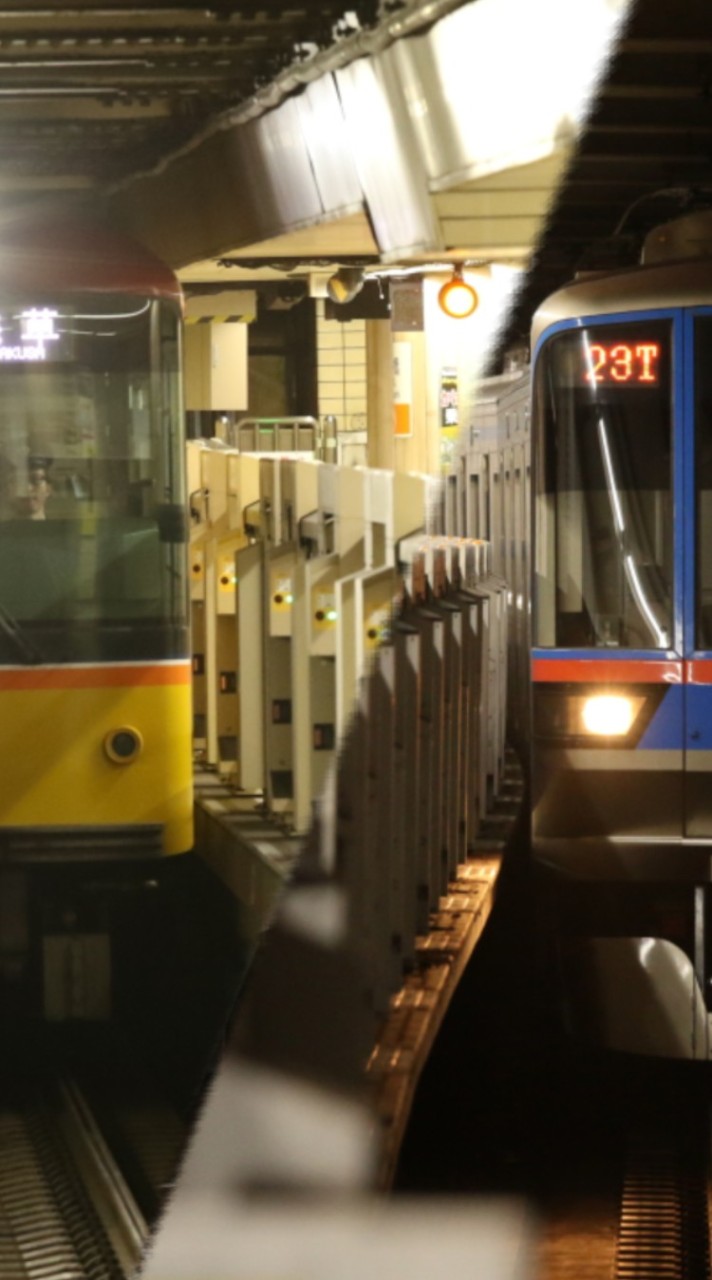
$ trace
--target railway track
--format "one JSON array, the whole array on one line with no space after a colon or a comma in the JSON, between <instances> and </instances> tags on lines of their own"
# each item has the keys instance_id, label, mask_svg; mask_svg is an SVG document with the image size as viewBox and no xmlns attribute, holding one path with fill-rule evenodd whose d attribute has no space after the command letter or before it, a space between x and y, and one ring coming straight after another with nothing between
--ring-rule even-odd
<instances>
[{"instance_id":1,"label":"railway track","mask_svg":"<svg viewBox=\"0 0 712 1280\"><path fill-rule=\"evenodd\" d=\"M618 1151L589 1171L574 1170L570 1186L564 1191L555 1186L540 1199L541 1243L537 1274L539 1280L710 1280L710 1191L709 1111L689 1106L686 1115L669 1114L634 1122L622 1137Z\"/></svg>"},{"instance_id":2,"label":"railway track","mask_svg":"<svg viewBox=\"0 0 712 1280\"><path fill-rule=\"evenodd\" d=\"M64 1080L26 1090L23 1094L3 1101L0 1117L0 1280L123 1280L137 1268L150 1228L84 1095L74 1081Z\"/></svg>"},{"instance_id":3,"label":"railway track","mask_svg":"<svg viewBox=\"0 0 712 1280\"><path fill-rule=\"evenodd\" d=\"M563 1024L549 967L541 964L525 892L509 861L510 882L502 874L499 901L464 976L423 1073L394 1182L395 1193L505 1194L529 1205L540 1227L536 1280L710 1280L712 1064L608 1054L573 1039ZM526 863L522 860L522 882L526 890Z\"/></svg>"},{"instance_id":4,"label":"railway track","mask_svg":"<svg viewBox=\"0 0 712 1280\"><path fill-rule=\"evenodd\" d=\"M710 1249L708 1204L709 1176L708 1123L697 1127L692 1116L688 1123L679 1127L658 1126L631 1132L627 1146L616 1254L615 1280L710 1280Z\"/></svg>"}]
</instances>

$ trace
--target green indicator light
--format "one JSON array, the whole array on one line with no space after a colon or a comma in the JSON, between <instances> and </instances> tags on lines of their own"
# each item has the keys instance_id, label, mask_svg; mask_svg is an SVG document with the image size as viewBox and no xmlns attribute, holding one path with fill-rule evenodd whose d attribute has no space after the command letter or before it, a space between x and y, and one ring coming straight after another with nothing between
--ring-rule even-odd
<instances>
[{"instance_id":1,"label":"green indicator light","mask_svg":"<svg viewBox=\"0 0 712 1280\"><path fill-rule=\"evenodd\" d=\"M293 601L293 595L291 594L287 594L284 598L286 603L291 605Z\"/></svg>"},{"instance_id":2,"label":"green indicator light","mask_svg":"<svg viewBox=\"0 0 712 1280\"><path fill-rule=\"evenodd\" d=\"M327 620L332 622L336 620L338 615L336 610L331 609L327 611L326 616Z\"/></svg>"}]
</instances>

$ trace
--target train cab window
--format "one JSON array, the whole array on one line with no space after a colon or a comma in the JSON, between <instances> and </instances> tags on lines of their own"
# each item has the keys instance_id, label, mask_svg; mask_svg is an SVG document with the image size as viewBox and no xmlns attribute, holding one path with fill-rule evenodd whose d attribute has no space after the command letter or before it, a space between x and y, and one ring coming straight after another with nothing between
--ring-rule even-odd
<instances>
[{"instance_id":1,"label":"train cab window","mask_svg":"<svg viewBox=\"0 0 712 1280\"><path fill-rule=\"evenodd\" d=\"M535 563L535 635L538 646L587 647L669 648L672 636L672 484L671 325L665 321L584 327L556 335L546 344L536 364L533 430L536 454Z\"/></svg>"},{"instance_id":2,"label":"train cab window","mask_svg":"<svg viewBox=\"0 0 712 1280\"><path fill-rule=\"evenodd\" d=\"M695 644L698 649L712 649L712 316L699 316L695 322L695 475L696 497L696 597Z\"/></svg>"},{"instance_id":3,"label":"train cab window","mask_svg":"<svg viewBox=\"0 0 712 1280\"><path fill-rule=\"evenodd\" d=\"M0 299L0 662L18 662L24 642L48 661L114 660L177 656L183 651L186 629L185 505L178 350L180 318L171 303L149 298L109 294L67 295L52 299Z\"/></svg>"}]
</instances>

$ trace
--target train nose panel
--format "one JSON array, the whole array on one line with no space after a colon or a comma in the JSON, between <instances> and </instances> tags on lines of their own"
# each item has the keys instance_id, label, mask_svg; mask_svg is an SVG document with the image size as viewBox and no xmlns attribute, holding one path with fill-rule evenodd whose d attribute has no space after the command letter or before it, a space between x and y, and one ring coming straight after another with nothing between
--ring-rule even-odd
<instances>
[{"instance_id":1,"label":"train nose panel","mask_svg":"<svg viewBox=\"0 0 712 1280\"><path fill-rule=\"evenodd\" d=\"M629 1053L685 1059L706 1060L710 1055L710 1031L708 1015L692 963L681 949L669 941L651 937L620 937L582 939L567 956L563 972L568 1020L573 1034L598 1047Z\"/></svg>"}]
</instances>

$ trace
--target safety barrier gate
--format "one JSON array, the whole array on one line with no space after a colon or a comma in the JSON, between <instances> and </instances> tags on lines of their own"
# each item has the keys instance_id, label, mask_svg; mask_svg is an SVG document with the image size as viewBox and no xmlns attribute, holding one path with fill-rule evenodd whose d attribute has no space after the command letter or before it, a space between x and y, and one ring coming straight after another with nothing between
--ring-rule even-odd
<instances>
[{"instance_id":1,"label":"safety barrier gate","mask_svg":"<svg viewBox=\"0 0 712 1280\"><path fill-rule=\"evenodd\" d=\"M433 479L337 465L283 455L271 458L191 441L188 453L191 514L191 574L194 686L195 744L203 762L244 792L262 798L266 809L302 835L310 828L315 801L329 772L351 711L358 675L387 629L398 584L395 548L406 535L425 528Z\"/></svg>"},{"instance_id":2,"label":"safety barrier gate","mask_svg":"<svg viewBox=\"0 0 712 1280\"><path fill-rule=\"evenodd\" d=\"M521 799L520 779L505 746L507 594L484 541L443 536L443 492L438 480L284 457L267 458L193 444L189 449L196 688L196 830L198 851L241 903L240 917L257 950L229 1037L226 1062L186 1160L185 1173L209 1167L232 1186L389 1187L417 1081L453 993L492 910L504 851Z\"/></svg>"},{"instance_id":3,"label":"safety barrier gate","mask_svg":"<svg viewBox=\"0 0 712 1280\"><path fill-rule=\"evenodd\" d=\"M413 961L416 942L458 868L477 847L481 821L499 790L504 758L506 686L506 597L504 583L492 572L489 546L481 541L437 536L439 482L423 476L409 476L284 457L257 459L230 449L190 446L197 745L201 761L241 799L273 824L272 847L281 833L314 871L343 887L348 921L348 945L359 954L367 1005L379 1017Z\"/></svg>"},{"instance_id":4,"label":"safety barrier gate","mask_svg":"<svg viewBox=\"0 0 712 1280\"><path fill-rule=\"evenodd\" d=\"M346 892L351 940L367 983L366 1002L378 1019L414 962L416 937L427 934L431 917L460 867L478 849L482 821L500 787L503 768L506 690L506 602L504 584L490 573L488 545L465 540L429 537L406 539L398 548L401 585L389 632L358 681L356 701L334 776L319 802L318 845L320 866L334 869Z\"/></svg>"}]
</instances>

